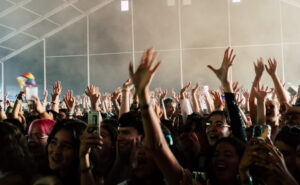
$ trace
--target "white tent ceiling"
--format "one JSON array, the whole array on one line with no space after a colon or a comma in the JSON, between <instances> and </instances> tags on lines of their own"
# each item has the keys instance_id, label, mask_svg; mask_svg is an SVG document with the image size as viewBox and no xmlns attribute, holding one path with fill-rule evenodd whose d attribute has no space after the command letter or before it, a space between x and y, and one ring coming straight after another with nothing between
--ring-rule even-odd
<instances>
[{"instance_id":1,"label":"white tent ceiling","mask_svg":"<svg viewBox=\"0 0 300 185\"><path fill-rule=\"evenodd\" d=\"M276 57L279 62L278 72L281 79L299 85L299 64L300 32L299 17L300 0L240 0L240 3L235 3L231 0L129 0L130 4L129 11L120 11L121 0L0 0L0 64L0 95L7 91L13 93L19 90L15 79L19 74L30 71L35 75L40 89L49 89L55 80L63 80L64 90L72 88L78 95L90 83L100 86L104 90L108 92L129 77L127 69L128 61L138 59L145 48L153 45L160 52L160 56L164 63L160 68L153 82L153 87L172 88L180 88L186 81L198 82L216 87L218 83L214 78L206 78L212 73L205 67L209 64L216 65L222 55L224 49L229 45L239 54L233 71L232 78L239 81L246 87L250 86L253 73L248 71L253 67L252 61L259 57ZM267 84L271 84L271 79L266 78L262 81ZM170 70L177 75L169 75ZM250 74L241 77L239 74Z\"/></svg>"},{"instance_id":2,"label":"white tent ceiling","mask_svg":"<svg viewBox=\"0 0 300 185\"><path fill-rule=\"evenodd\" d=\"M103 7L114 0L0 0L0 61L3 62L38 43L43 39L49 37L76 22Z\"/></svg>"}]
</instances>

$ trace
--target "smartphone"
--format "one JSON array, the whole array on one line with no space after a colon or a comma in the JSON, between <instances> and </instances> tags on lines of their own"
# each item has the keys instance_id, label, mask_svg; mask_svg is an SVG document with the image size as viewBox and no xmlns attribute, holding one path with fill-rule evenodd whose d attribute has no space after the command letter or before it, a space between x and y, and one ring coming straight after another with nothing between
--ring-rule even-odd
<instances>
[{"instance_id":1,"label":"smartphone","mask_svg":"<svg viewBox=\"0 0 300 185\"><path fill-rule=\"evenodd\" d=\"M90 130L87 131L90 133L100 134L100 130L101 122L100 117L101 119L101 115L100 111L90 111L88 114L88 124L97 124L99 125L99 129L93 128L91 126Z\"/></svg>"},{"instance_id":2,"label":"smartphone","mask_svg":"<svg viewBox=\"0 0 300 185\"><path fill-rule=\"evenodd\" d=\"M207 179L207 175L206 172L202 172L194 171L192 173L192 181L193 185L197 183L195 182L200 182L202 184L206 184Z\"/></svg>"},{"instance_id":3,"label":"smartphone","mask_svg":"<svg viewBox=\"0 0 300 185\"><path fill-rule=\"evenodd\" d=\"M271 127L268 125L254 125L252 132L252 137L253 137L265 140L268 138L266 137L270 138L271 136Z\"/></svg>"},{"instance_id":4,"label":"smartphone","mask_svg":"<svg viewBox=\"0 0 300 185\"><path fill-rule=\"evenodd\" d=\"M287 89L289 93L291 93L294 97L297 93L297 92L295 88L291 87L290 87Z\"/></svg>"}]
</instances>

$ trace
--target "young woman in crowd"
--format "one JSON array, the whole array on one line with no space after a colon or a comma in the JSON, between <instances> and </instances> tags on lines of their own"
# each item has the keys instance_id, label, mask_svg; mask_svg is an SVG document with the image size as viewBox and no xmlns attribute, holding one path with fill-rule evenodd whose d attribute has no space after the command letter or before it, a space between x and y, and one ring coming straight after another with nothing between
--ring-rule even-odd
<instances>
[{"instance_id":1,"label":"young woman in crowd","mask_svg":"<svg viewBox=\"0 0 300 185\"><path fill-rule=\"evenodd\" d=\"M54 120L44 119L37 119L32 122L28 130L28 143L29 149L33 156L37 164L39 173L46 173L48 169L48 165L47 152L46 154L47 148L46 149L48 137L49 135L55 122Z\"/></svg>"},{"instance_id":2,"label":"young woman in crowd","mask_svg":"<svg viewBox=\"0 0 300 185\"><path fill-rule=\"evenodd\" d=\"M34 176L36 171L32 156L31 155L28 148L25 136L23 134L20 129L10 123L0 121L0 141L1 145L0 156L0 184L11 185L29 185L33 176Z\"/></svg>"},{"instance_id":3,"label":"young woman in crowd","mask_svg":"<svg viewBox=\"0 0 300 185\"><path fill-rule=\"evenodd\" d=\"M79 166L80 159L79 154L80 142L80 138L82 134L86 127L85 123L81 121L71 120L63 120L55 123L50 134L48 135L47 149L49 168L53 174L58 176L65 185L68 184L73 185L80 184L80 173L87 169L80 169Z\"/></svg>"}]
</instances>

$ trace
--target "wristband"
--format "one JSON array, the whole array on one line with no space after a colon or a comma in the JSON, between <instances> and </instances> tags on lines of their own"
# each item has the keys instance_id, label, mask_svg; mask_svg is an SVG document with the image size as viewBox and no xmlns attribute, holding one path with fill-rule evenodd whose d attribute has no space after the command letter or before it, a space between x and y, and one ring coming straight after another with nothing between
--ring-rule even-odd
<instances>
[{"instance_id":1,"label":"wristband","mask_svg":"<svg viewBox=\"0 0 300 185\"><path fill-rule=\"evenodd\" d=\"M54 105L58 103L54 102L51 102L51 104L55 104Z\"/></svg>"},{"instance_id":2,"label":"wristband","mask_svg":"<svg viewBox=\"0 0 300 185\"><path fill-rule=\"evenodd\" d=\"M122 89L122 92L129 92L129 89Z\"/></svg>"}]
</instances>

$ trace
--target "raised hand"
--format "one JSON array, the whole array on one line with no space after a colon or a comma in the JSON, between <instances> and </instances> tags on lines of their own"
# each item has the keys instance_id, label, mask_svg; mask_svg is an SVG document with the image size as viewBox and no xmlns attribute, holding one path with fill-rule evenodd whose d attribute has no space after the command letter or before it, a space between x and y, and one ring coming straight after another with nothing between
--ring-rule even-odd
<instances>
[{"instance_id":1,"label":"raised hand","mask_svg":"<svg viewBox=\"0 0 300 185\"><path fill-rule=\"evenodd\" d=\"M268 75L272 76L276 75L277 66L277 62L275 58L272 60L270 57L268 60L268 65L270 66L265 65L266 71L270 74Z\"/></svg>"},{"instance_id":2,"label":"raised hand","mask_svg":"<svg viewBox=\"0 0 300 185\"><path fill-rule=\"evenodd\" d=\"M90 99L91 105L94 110L98 110L99 109L98 107L98 103L100 98L100 94L99 89L97 86L91 85L90 86L89 85L85 91L85 93Z\"/></svg>"},{"instance_id":3,"label":"raised hand","mask_svg":"<svg viewBox=\"0 0 300 185\"><path fill-rule=\"evenodd\" d=\"M44 98L46 97L47 99L48 95L48 91L45 89L43 94Z\"/></svg>"},{"instance_id":4,"label":"raised hand","mask_svg":"<svg viewBox=\"0 0 300 185\"><path fill-rule=\"evenodd\" d=\"M262 149L259 151L265 151L263 152L253 152L252 155L254 159L255 157L255 165L259 167L265 169L266 173L270 174L280 182L280 184L294 184L294 185L298 184L297 182L287 168L284 156L272 142L270 138L266 138L265 142L261 140L257 142L257 145Z\"/></svg>"},{"instance_id":5,"label":"raised hand","mask_svg":"<svg viewBox=\"0 0 300 185\"><path fill-rule=\"evenodd\" d=\"M52 101L53 102L54 102L58 103L59 99L59 95L60 95L62 90L61 86L61 82L59 81L55 81L57 82L54 82L53 86Z\"/></svg>"},{"instance_id":6,"label":"raised hand","mask_svg":"<svg viewBox=\"0 0 300 185\"><path fill-rule=\"evenodd\" d=\"M250 94L248 90L249 89L244 89L243 88L242 93L246 100L248 100L250 96Z\"/></svg>"},{"instance_id":7,"label":"raised hand","mask_svg":"<svg viewBox=\"0 0 300 185\"><path fill-rule=\"evenodd\" d=\"M229 80L229 68L231 67L236 56L237 55L233 55L233 49L227 48L224 54L223 62L222 63L219 69L217 69L213 67L210 65L208 65L208 69L209 67L215 74L222 83L222 84L227 82L228 84Z\"/></svg>"},{"instance_id":8,"label":"raised hand","mask_svg":"<svg viewBox=\"0 0 300 185\"><path fill-rule=\"evenodd\" d=\"M39 114L43 114L45 112L45 108L41 103L38 97L36 96L33 97L35 102L34 104L34 108Z\"/></svg>"},{"instance_id":9,"label":"raised hand","mask_svg":"<svg viewBox=\"0 0 300 185\"><path fill-rule=\"evenodd\" d=\"M126 80L123 85L123 89L126 89L130 91L133 87L133 83L132 83L130 78Z\"/></svg>"},{"instance_id":10,"label":"raised hand","mask_svg":"<svg viewBox=\"0 0 300 185\"><path fill-rule=\"evenodd\" d=\"M214 106L216 110L223 110L223 109L225 105L224 101L222 99L221 94L217 91L212 91L211 94L212 94L212 98L214 103Z\"/></svg>"},{"instance_id":11,"label":"raised hand","mask_svg":"<svg viewBox=\"0 0 300 185\"><path fill-rule=\"evenodd\" d=\"M121 87L120 89L119 87L115 89L111 96L111 99L113 103L116 103L119 98L121 95Z\"/></svg>"},{"instance_id":12,"label":"raised hand","mask_svg":"<svg viewBox=\"0 0 300 185\"><path fill-rule=\"evenodd\" d=\"M196 86L193 86L192 91L192 95L196 95L196 94L198 91L200 84L200 82L198 82L194 85Z\"/></svg>"},{"instance_id":13,"label":"raised hand","mask_svg":"<svg viewBox=\"0 0 300 185\"><path fill-rule=\"evenodd\" d=\"M175 101L178 103L179 102L179 98L176 94L175 90L172 88L171 94L172 92L172 97L174 100Z\"/></svg>"},{"instance_id":14,"label":"raised hand","mask_svg":"<svg viewBox=\"0 0 300 185\"><path fill-rule=\"evenodd\" d=\"M63 99L65 103L69 113L74 113L75 104L75 100L73 96L73 91L71 90L70 92L69 89L66 93L66 94L63 98Z\"/></svg>"},{"instance_id":15,"label":"raised hand","mask_svg":"<svg viewBox=\"0 0 300 185\"><path fill-rule=\"evenodd\" d=\"M130 62L129 69L130 75L133 83L136 89L137 94L139 94L143 92L144 90L148 90L152 79L156 71L160 65L161 63L161 61L160 61L155 64L157 56L158 56L158 52L154 51L153 47L149 49L148 48L141 59L140 65L138 66L136 71L134 72L133 68L133 64L134 63Z\"/></svg>"},{"instance_id":16,"label":"raised hand","mask_svg":"<svg viewBox=\"0 0 300 185\"><path fill-rule=\"evenodd\" d=\"M164 100L166 97L168 92L166 88L161 94L160 96L160 100Z\"/></svg>"},{"instance_id":17,"label":"raised hand","mask_svg":"<svg viewBox=\"0 0 300 185\"><path fill-rule=\"evenodd\" d=\"M260 88L259 84L257 88L255 87L254 86L254 91L255 95L258 100L259 101L263 102L265 101L268 94L272 92L273 91L268 89L270 88L267 86L265 88L263 84Z\"/></svg>"},{"instance_id":18,"label":"raised hand","mask_svg":"<svg viewBox=\"0 0 300 185\"><path fill-rule=\"evenodd\" d=\"M256 63L254 62L253 61L255 72L257 77L261 77L263 73L264 69L264 64L263 59L261 56L259 59L258 58Z\"/></svg>"},{"instance_id":19,"label":"raised hand","mask_svg":"<svg viewBox=\"0 0 300 185\"><path fill-rule=\"evenodd\" d=\"M234 93L238 93L239 89L238 84L239 86L239 82L237 81L232 84L232 88Z\"/></svg>"},{"instance_id":20,"label":"raised hand","mask_svg":"<svg viewBox=\"0 0 300 185\"><path fill-rule=\"evenodd\" d=\"M242 97L242 96L238 91L236 94L236 99L239 106L241 106L244 101L244 97Z\"/></svg>"},{"instance_id":21,"label":"raised hand","mask_svg":"<svg viewBox=\"0 0 300 185\"><path fill-rule=\"evenodd\" d=\"M89 158L87 157L91 151L91 147L97 147L98 149L102 149L103 139L99 134L100 133L89 132L92 130L100 129L99 125L97 124L88 124L80 139L80 144L79 157L85 159Z\"/></svg>"},{"instance_id":22,"label":"raised hand","mask_svg":"<svg viewBox=\"0 0 300 185\"><path fill-rule=\"evenodd\" d=\"M5 103L8 99L9 92L7 92L4 97L4 101Z\"/></svg>"},{"instance_id":23,"label":"raised hand","mask_svg":"<svg viewBox=\"0 0 300 185\"><path fill-rule=\"evenodd\" d=\"M180 96L182 96L179 98L183 99L187 97L186 96L187 92L186 92L189 87L191 84L191 82L188 82L185 87L182 88L180 92Z\"/></svg>"}]
</instances>

